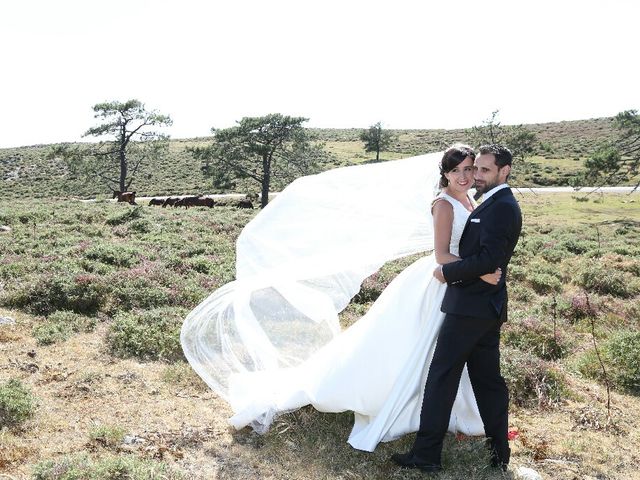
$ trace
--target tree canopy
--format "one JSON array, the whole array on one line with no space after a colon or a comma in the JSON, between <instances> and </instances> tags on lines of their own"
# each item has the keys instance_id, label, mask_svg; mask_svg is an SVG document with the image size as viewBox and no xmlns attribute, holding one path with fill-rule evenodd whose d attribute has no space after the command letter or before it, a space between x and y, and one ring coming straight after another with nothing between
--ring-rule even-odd
<instances>
[{"instance_id":1,"label":"tree canopy","mask_svg":"<svg viewBox=\"0 0 640 480\"><path fill-rule=\"evenodd\" d=\"M629 181L635 179L635 188L640 187L640 180L636 179L640 172L640 116L636 110L627 110L617 114L612 121L618 135L615 139L602 145L585 163L587 171L584 177L585 183L595 185L611 184L616 185L624 181Z\"/></svg>"},{"instance_id":2,"label":"tree canopy","mask_svg":"<svg viewBox=\"0 0 640 480\"><path fill-rule=\"evenodd\" d=\"M100 120L99 124L88 129L83 136L104 137L108 138L90 146L70 145L57 146L51 153L55 156L63 156L72 170L86 176L99 178L103 183L113 190L125 191L129 189L142 164L156 159L166 151L168 137L157 130L157 128L173 125L170 116L146 109L143 103L135 98L124 102L116 101L100 103L93 106L94 118Z\"/></svg>"},{"instance_id":3,"label":"tree canopy","mask_svg":"<svg viewBox=\"0 0 640 480\"><path fill-rule=\"evenodd\" d=\"M212 129L215 139L209 147L191 149L192 155L203 162L202 170L205 174L212 177L215 185L220 188L229 189L236 188L238 180L247 179L259 183L261 191L261 207L267 206L269 192L273 185L281 187L297 177L317 171L320 164L327 160L328 156L324 151L322 144L313 142L307 130L301 125L309 119L302 117L293 117L275 113L260 117L244 117L233 127L218 130Z\"/></svg>"},{"instance_id":4,"label":"tree canopy","mask_svg":"<svg viewBox=\"0 0 640 480\"><path fill-rule=\"evenodd\" d=\"M379 160L380 151L386 151L395 140L395 136L388 130L383 129L381 121L376 123L377 124L372 125L361 133L360 138L364 143L365 151L368 152L376 152L376 162L380 161Z\"/></svg>"},{"instance_id":5,"label":"tree canopy","mask_svg":"<svg viewBox=\"0 0 640 480\"><path fill-rule=\"evenodd\" d=\"M527 157L531 155L535 150L537 139L536 134L528 130L522 125L513 125L505 126L498 120L499 110L493 111L490 118L482 122L480 126L473 126L470 132L473 145L479 146L487 144L501 144L509 148L512 153L514 160L519 160L524 163Z\"/></svg>"}]
</instances>

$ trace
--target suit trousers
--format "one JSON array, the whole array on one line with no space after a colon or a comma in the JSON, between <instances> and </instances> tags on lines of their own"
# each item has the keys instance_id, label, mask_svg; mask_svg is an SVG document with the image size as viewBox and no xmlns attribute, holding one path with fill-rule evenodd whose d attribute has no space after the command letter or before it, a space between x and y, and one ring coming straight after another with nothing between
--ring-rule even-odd
<instances>
[{"instance_id":1,"label":"suit trousers","mask_svg":"<svg viewBox=\"0 0 640 480\"><path fill-rule=\"evenodd\" d=\"M509 399L506 384L500 373L500 355L499 348L501 320L446 314L438 337L435 351L429 370L421 412L419 428L413 450L416 455L433 464L440 464L443 441L448 427L453 404L455 400L463 368L466 363L486 435L490 440L490 446L493 458L501 463L508 463L510 454L507 436L508 426L508 407Z\"/></svg>"}]
</instances>

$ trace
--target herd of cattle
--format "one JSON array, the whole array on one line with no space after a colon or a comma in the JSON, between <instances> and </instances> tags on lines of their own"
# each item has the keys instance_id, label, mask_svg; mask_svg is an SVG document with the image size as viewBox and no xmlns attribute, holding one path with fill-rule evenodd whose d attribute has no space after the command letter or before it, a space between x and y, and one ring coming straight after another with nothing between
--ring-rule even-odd
<instances>
[{"instance_id":1,"label":"herd of cattle","mask_svg":"<svg viewBox=\"0 0 640 480\"><path fill-rule=\"evenodd\" d=\"M211 208L216 204L213 198L200 195L195 196L187 196L160 198L153 198L149 201L149 205L153 205L165 207L169 206L176 207L183 207L187 208L197 206L203 206ZM117 199L117 202L125 202L133 205L137 205L136 201L136 192L126 192L114 191L112 198ZM247 198L242 198L229 202L225 202L222 204L233 206L240 208L253 208L253 203L251 199L248 195Z\"/></svg>"}]
</instances>

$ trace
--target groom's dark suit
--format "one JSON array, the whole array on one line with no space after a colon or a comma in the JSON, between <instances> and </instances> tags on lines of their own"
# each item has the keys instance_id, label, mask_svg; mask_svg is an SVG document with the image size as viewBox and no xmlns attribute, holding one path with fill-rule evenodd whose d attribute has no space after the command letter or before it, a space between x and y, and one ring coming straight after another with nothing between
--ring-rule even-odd
<instances>
[{"instance_id":1,"label":"groom's dark suit","mask_svg":"<svg viewBox=\"0 0 640 480\"><path fill-rule=\"evenodd\" d=\"M508 264L520 235L522 219L519 206L509 187L497 191L472 212L465 226L460 242L460 261L443 265L443 273L448 285L441 309L446 314L438 339L426 384L419 429L413 452L429 463L439 465L443 439L447 429L463 368L466 363L486 434L490 438L495 462L508 464L510 452L507 439L508 417L508 391L499 367L499 341L500 327L507 317L507 294L505 282ZM500 282L494 286L479 279L480 275L493 272L499 267L503 270Z\"/></svg>"}]
</instances>

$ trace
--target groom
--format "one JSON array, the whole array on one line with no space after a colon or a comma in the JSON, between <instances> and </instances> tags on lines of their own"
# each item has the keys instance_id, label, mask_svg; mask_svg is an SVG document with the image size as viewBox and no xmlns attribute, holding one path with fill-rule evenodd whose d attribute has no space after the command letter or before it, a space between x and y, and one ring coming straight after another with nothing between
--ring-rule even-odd
<instances>
[{"instance_id":1,"label":"groom","mask_svg":"<svg viewBox=\"0 0 640 480\"><path fill-rule=\"evenodd\" d=\"M434 271L434 277L448 284L441 309L446 314L441 329L426 383L419 428L414 445L407 454L392 454L392 460L400 466L433 472L441 470L441 452L463 368L466 363L486 435L489 439L492 465L506 470L510 455L507 436L508 424L508 391L504 380L500 373L499 348L500 327L507 317L507 294L505 281L507 268L520 234L522 220L519 206L506 182L511 171L512 155L506 147L499 145L481 146L475 161L475 180L477 192L484 194L482 202L469 216L460 241L460 261L442 265ZM496 286L484 282L477 277L494 271L498 268L504 273Z\"/></svg>"}]
</instances>

